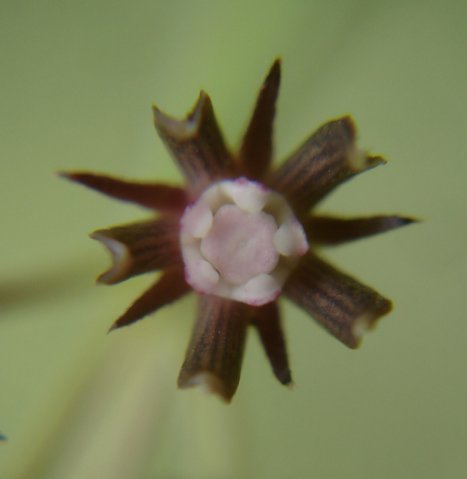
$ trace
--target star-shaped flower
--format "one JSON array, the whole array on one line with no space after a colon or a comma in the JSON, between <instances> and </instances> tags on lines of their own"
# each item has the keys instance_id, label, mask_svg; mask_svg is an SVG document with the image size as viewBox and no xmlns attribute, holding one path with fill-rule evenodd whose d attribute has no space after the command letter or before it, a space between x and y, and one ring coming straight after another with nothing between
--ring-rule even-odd
<instances>
[{"instance_id":1,"label":"star-shaped flower","mask_svg":"<svg viewBox=\"0 0 467 479\"><path fill-rule=\"evenodd\" d=\"M154 107L154 120L157 131L186 179L184 188L157 183L139 183L83 172L65 173L66 177L114 198L135 203L158 214L147 221L97 231L91 235L107 247L113 258L112 267L98 278L99 283L114 284L139 274L163 270L162 276L114 323L112 329L128 325L193 291L199 296L198 312L191 340L178 380L179 388L200 385L230 402L238 385L247 327L256 327L277 380L286 385L292 382L277 300L282 295L304 309L332 334L350 348L357 347L364 332L373 327L377 319L391 310L391 302L367 286L336 269L316 254L317 246L342 243L379 233L411 223L411 219L398 216L379 216L347 219L324 216L313 213L315 206L336 187L355 175L385 163L381 157L370 156L355 145L355 125L349 116L325 123L276 169L271 171L273 121L280 80L280 61L276 60L262 87L251 119L238 152L233 153L226 146L208 95L202 92L192 112L183 120L175 120Z\"/></svg>"}]
</instances>

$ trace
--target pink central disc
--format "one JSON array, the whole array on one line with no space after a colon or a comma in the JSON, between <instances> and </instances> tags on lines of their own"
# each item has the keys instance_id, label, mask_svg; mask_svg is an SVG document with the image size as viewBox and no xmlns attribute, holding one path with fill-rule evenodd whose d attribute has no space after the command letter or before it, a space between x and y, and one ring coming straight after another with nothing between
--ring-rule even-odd
<instances>
[{"instance_id":1,"label":"pink central disc","mask_svg":"<svg viewBox=\"0 0 467 479\"><path fill-rule=\"evenodd\" d=\"M250 213L240 209L234 205L228 204L219 208L213 218L212 226L207 235L201 241L201 251L203 255L218 271L224 279L233 284L241 284L262 273L270 273L277 265L279 257L273 242L274 235L277 230L276 222L272 216L263 212Z\"/></svg>"}]
</instances>

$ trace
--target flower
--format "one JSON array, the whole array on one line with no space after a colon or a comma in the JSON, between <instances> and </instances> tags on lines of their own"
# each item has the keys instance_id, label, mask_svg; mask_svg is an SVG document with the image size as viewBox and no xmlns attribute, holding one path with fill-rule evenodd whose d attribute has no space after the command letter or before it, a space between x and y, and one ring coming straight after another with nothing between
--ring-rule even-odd
<instances>
[{"instance_id":1,"label":"flower","mask_svg":"<svg viewBox=\"0 0 467 479\"><path fill-rule=\"evenodd\" d=\"M247 328L251 325L256 328L275 375L282 384L289 385L292 381L277 299L283 295L306 311L334 336L350 348L357 347L364 332L374 326L377 320L391 310L391 302L369 287L336 269L317 254L315 247L342 243L379 233L411 223L412 219L395 215L346 219L319 215L311 212L318 203L336 187L355 175L385 163L380 156L371 156L357 148L355 126L350 116L325 123L276 169L271 171L273 121L280 80L280 61L276 59L263 85L238 153L232 153L226 146L208 95L202 91L192 112L184 120L175 120L154 107L154 120L157 131L182 172L186 183L184 188L157 183L142 183L82 172L63 173L65 177L116 199L132 202L156 212L157 216L146 221L97 231L90 236L103 243L112 255L113 265L97 279L100 283L115 284L142 273L163 270L162 276L113 324L112 329L128 325L180 298L193 289L199 296L198 312L191 339L178 380L179 387L201 386L229 402L238 385Z\"/></svg>"}]
</instances>

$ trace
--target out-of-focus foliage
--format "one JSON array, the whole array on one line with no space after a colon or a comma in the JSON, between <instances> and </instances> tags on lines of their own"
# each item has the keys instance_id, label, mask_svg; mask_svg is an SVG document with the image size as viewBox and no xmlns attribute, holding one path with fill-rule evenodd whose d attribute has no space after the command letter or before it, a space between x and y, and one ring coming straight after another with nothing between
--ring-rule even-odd
<instances>
[{"instance_id":1,"label":"out-of-focus foliage","mask_svg":"<svg viewBox=\"0 0 467 479\"><path fill-rule=\"evenodd\" d=\"M0 132L1 263L0 267L0 428L9 440L0 444L0 477L7 479L131 478L204 479L309 477L326 478L421 478L460 477L465 463L466 340L467 226L465 219L467 167L466 121L467 83L465 2L362 2L294 2L134 1L35 2L28 0L0 4ZM286 304L286 323L296 387L292 392L276 384L255 336L250 336L240 388L231 407L196 391L176 392L175 383L192 320L194 303L190 298L132 327L106 336L107 328L148 281L148 277L110 288L94 286L92 280L106 265L105 253L85 235L94 229L134 219L134 210L57 180L55 170L89 169L127 177L178 181L179 176L152 127L150 103L181 116L191 107L201 87L209 92L232 145L237 143L263 75L277 54L285 60L276 131L279 158L326 119L350 112L359 124L360 144L386 156L390 163L347 184L322 206L325 211L362 214L391 210L424 218L423 224L329 252L329 256L395 301L396 307L358 351L349 351L318 328L305 314Z\"/></svg>"}]
</instances>

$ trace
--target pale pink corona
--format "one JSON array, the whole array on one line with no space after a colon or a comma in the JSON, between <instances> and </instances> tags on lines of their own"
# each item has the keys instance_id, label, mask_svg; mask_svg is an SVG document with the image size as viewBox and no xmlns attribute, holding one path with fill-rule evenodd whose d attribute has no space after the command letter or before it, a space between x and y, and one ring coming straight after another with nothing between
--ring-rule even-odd
<instances>
[{"instance_id":1,"label":"pale pink corona","mask_svg":"<svg viewBox=\"0 0 467 479\"><path fill-rule=\"evenodd\" d=\"M181 219L180 240L185 269L186 280L198 293L211 294L257 306L263 305L277 299L285 282L297 259L308 251L308 244L303 228L294 215L283 196L267 188L262 184L242 178L234 180L226 180L213 184L201 195L195 203L187 207Z\"/></svg>"}]
</instances>

